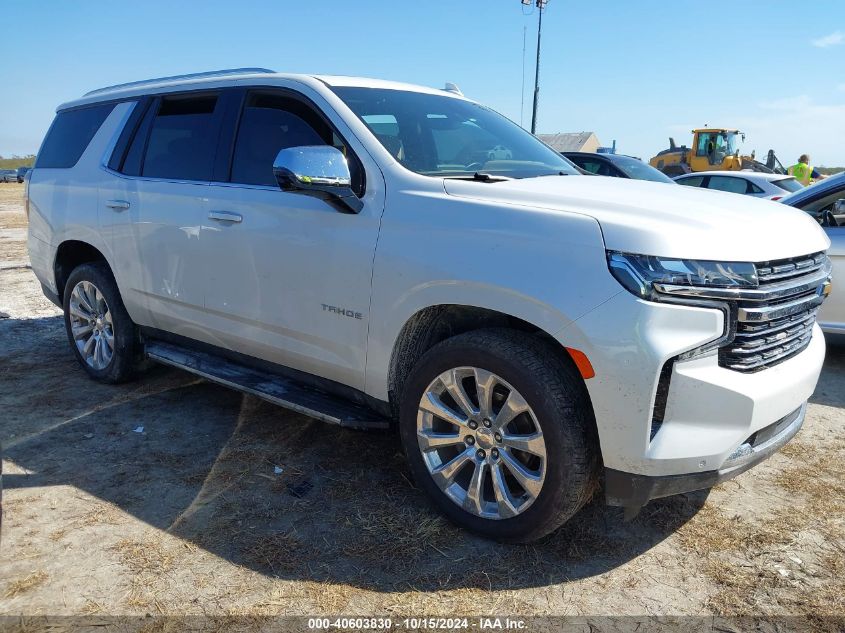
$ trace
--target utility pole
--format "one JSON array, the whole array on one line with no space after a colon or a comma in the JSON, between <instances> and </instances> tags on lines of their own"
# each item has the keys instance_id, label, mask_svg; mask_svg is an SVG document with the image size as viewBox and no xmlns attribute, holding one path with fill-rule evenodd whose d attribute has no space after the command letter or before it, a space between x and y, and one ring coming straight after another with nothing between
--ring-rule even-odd
<instances>
[{"instance_id":1,"label":"utility pole","mask_svg":"<svg viewBox=\"0 0 845 633\"><path fill-rule=\"evenodd\" d=\"M531 129L532 134L536 133L537 116L539 95L539 81L540 63L541 41L542 18L543 12L549 0L521 0L521 4L529 6L533 3L539 11L538 23L538 29L535 72L535 83L534 90Z\"/></svg>"}]
</instances>

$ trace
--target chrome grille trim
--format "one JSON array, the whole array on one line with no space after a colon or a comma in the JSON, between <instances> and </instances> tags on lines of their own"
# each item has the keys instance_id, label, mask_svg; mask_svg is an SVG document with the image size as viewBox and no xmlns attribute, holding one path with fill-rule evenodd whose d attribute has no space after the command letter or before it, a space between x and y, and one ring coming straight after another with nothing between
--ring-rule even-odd
<instances>
[{"instance_id":1,"label":"chrome grille trim","mask_svg":"<svg viewBox=\"0 0 845 633\"><path fill-rule=\"evenodd\" d=\"M730 316L726 324L726 335L719 340L718 359L720 366L740 372L750 373L774 366L800 353L810 344L818 310L829 287L831 262L824 252L809 255L755 264L759 285L755 288L725 288L655 284L654 289L666 296L666 300L681 303L685 297L691 305L698 304L705 299L719 301Z\"/></svg>"},{"instance_id":2,"label":"chrome grille trim","mask_svg":"<svg viewBox=\"0 0 845 633\"><path fill-rule=\"evenodd\" d=\"M758 322L765 321L770 322L788 316L803 312L809 309L816 308L822 304L824 297L814 293L789 302L780 304L744 307L739 307L737 311L737 320L740 322Z\"/></svg>"},{"instance_id":3,"label":"chrome grille trim","mask_svg":"<svg viewBox=\"0 0 845 633\"><path fill-rule=\"evenodd\" d=\"M822 267L827 259L825 253L821 252L804 257L792 258L785 260L779 260L775 262L767 262L757 265L757 271L759 282L761 285L789 277L806 274Z\"/></svg>"}]
</instances>

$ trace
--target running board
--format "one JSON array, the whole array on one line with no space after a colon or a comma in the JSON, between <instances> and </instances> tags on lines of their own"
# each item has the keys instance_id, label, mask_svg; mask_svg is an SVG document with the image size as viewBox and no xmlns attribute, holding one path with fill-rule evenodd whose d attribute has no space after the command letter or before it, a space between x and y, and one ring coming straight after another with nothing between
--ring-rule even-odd
<instances>
[{"instance_id":1,"label":"running board","mask_svg":"<svg viewBox=\"0 0 845 633\"><path fill-rule=\"evenodd\" d=\"M151 340L146 343L146 354L151 360L187 371L224 386L259 397L280 406L302 414L345 427L364 429L388 429L389 420L368 407L325 392L291 379L241 365L213 354L189 349L161 341Z\"/></svg>"}]
</instances>

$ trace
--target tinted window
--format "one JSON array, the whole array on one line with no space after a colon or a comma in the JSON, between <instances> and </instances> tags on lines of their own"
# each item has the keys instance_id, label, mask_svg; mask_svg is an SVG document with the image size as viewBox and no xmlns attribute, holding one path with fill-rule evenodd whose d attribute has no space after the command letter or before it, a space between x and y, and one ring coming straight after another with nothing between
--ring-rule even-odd
<instances>
[{"instance_id":1,"label":"tinted window","mask_svg":"<svg viewBox=\"0 0 845 633\"><path fill-rule=\"evenodd\" d=\"M602 161L581 158L570 159L584 169L591 173L604 176L618 176L618 174L606 163Z\"/></svg>"},{"instance_id":2,"label":"tinted window","mask_svg":"<svg viewBox=\"0 0 845 633\"><path fill-rule=\"evenodd\" d=\"M56 117L48 132L42 147L38 155L35 166L41 168L70 168L76 164L95 134L114 107L114 104L102 104L100 105L60 112Z\"/></svg>"},{"instance_id":3,"label":"tinted window","mask_svg":"<svg viewBox=\"0 0 845 633\"><path fill-rule=\"evenodd\" d=\"M216 95L192 95L162 98L157 112L153 120L141 171L141 176L187 180L212 180L219 126L215 111L218 99Z\"/></svg>"},{"instance_id":4,"label":"tinted window","mask_svg":"<svg viewBox=\"0 0 845 633\"><path fill-rule=\"evenodd\" d=\"M614 155L612 159L613 164L622 171L629 177L634 179L647 180L658 182L672 182L672 179L653 167L635 158L618 155Z\"/></svg>"},{"instance_id":5,"label":"tinted window","mask_svg":"<svg viewBox=\"0 0 845 633\"><path fill-rule=\"evenodd\" d=\"M739 178L719 176L711 176L709 181L708 188L728 192L743 194L748 193L748 181L743 178Z\"/></svg>"},{"instance_id":6,"label":"tinted window","mask_svg":"<svg viewBox=\"0 0 845 633\"><path fill-rule=\"evenodd\" d=\"M292 147L329 144L332 139L331 131L309 107L299 101L280 95L253 94L249 96L244 108L238 132L232 166L231 180L238 183L275 186L276 182L273 172L273 161L280 150Z\"/></svg>"},{"instance_id":7,"label":"tinted window","mask_svg":"<svg viewBox=\"0 0 845 633\"><path fill-rule=\"evenodd\" d=\"M804 187L798 181L791 177L783 179L772 181L776 186L787 191L792 192L799 191Z\"/></svg>"},{"instance_id":8,"label":"tinted window","mask_svg":"<svg viewBox=\"0 0 845 633\"><path fill-rule=\"evenodd\" d=\"M704 177L700 176L691 176L693 177L684 178L676 180L677 183L682 185L696 187L701 187Z\"/></svg>"}]
</instances>

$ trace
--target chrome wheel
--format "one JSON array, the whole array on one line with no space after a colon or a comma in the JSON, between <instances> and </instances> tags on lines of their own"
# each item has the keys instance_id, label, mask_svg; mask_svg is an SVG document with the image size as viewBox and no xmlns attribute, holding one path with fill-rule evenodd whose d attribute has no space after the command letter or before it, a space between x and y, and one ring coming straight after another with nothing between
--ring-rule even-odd
<instances>
[{"instance_id":1,"label":"chrome wheel","mask_svg":"<svg viewBox=\"0 0 845 633\"><path fill-rule=\"evenodd\" d=\"M73 287L69 303L69 314L71 330L74 342L81 356L89 366L96 370L103 370L111 363L114 353L114 333L111 312L103 294L94 284L88 281L81 281Z\"/></svg>"},{"instance_id":2,"label":"chrome wheel","mask_svg":"<svg viewBox=\"0 0 845 633\"><path fill-rule=\"evenodd\" d=\"M519 392L500 377L488 371L472 367L459 367L442 373L428 385L420 401L417 419L417 436L419 448L429 472L440 489L456 504L474 515L489 519L506 519L524 512L537 498L543 485L546 469L546 447L541 428L533 411Z\"/></svg>"}]
</instances>

